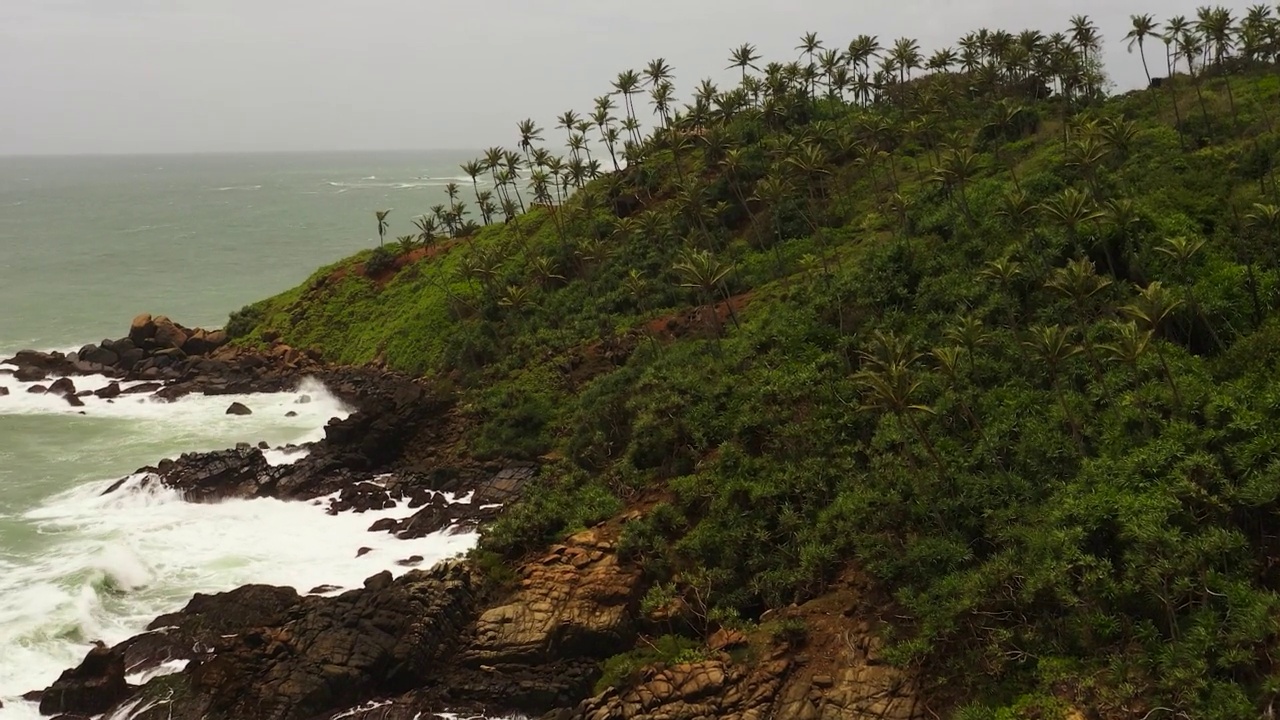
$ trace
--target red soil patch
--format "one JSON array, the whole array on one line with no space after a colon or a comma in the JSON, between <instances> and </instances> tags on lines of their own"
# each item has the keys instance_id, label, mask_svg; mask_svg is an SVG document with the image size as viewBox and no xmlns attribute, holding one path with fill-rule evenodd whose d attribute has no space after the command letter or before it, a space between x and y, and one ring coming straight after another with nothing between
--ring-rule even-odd
<instances>
[{"instance_id":1,"label":"red soil patch","mask_svg":"<svg viewBox=\"0 0 1280 720\"><path fill-rule=\"evenodd\" d=\"M449 239L441 241L430 247L419 247L406 254L399 254L392 265L373 276L369 276L366 271L365 264L361 263L350 266L345 265L337 268L327 276L323 284L332 284L342 281L352 269L362 276L368 277L380 288L384 286L397 274L404 268L426 259L430 259L438 257L451 249L458 243L458 239Z\"/></svg>"},{"instance_id":2,"label":"red soil patch","mask_svg":"<svg viewBox=\"0 0 1280 720\"><path fill-rule=\"evenodd\" d=\"M715 305L714 309L715 315L714 320L706 305L701 305L682 312L654 319L644 324L644 330L652 336L666 342L689 336L700 337L714 337L717 322L722 329L743 311L752 299L755 291L749 291L732 297Z\"/></svg>"}]
</instances>

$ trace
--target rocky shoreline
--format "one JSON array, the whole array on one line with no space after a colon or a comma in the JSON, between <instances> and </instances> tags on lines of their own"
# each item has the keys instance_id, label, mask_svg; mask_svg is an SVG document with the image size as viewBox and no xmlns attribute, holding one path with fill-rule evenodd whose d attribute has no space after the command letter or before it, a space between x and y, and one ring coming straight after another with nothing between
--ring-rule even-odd
<instances>
[{"instance_id":1,"label":"rocky shoreline","mask_svg":"<svg viewBox=\"0 0 1280 720\"><path fill-rule=\"evenodd\" d=\"M197 595L180 611L155 619L145 632L113 647L98 646L48 688L29 694L44 714L71 720L107 712L147 720L238 718L273 720L426 720L446 711L577 720L637 718L877 718L913 720L927 716L913 681L882 663L857 592L843 608L795 607L795 615L838 628L814 642L762 632L753 637L722 633L696 661L647 669L631 686L594 693L602 659L632 649L653 627L640 606L647 586L641 573L614 552L624 516L582 533L517 566L513 577L497 583L468 561L450 561L396 577L385 571L342 593L322 586L303 596L291 589L256 584L213 595ZM462 452L464 427L451 399L409 378L373 368L328 367L313 356L278 344L261 353L230 346L219 331L192 330L145 314L134 320L128 336L68 354L24 352L6 361L25 382L98 374L129 382L155 382L145 391L168 401L193 392L211 395L284 391L314 377L355 410L348 418L329 421L324 436L293 464L272 465L259 447L186 454L140 470L142 480L118 482L105 492L126 492L154 482L179 490L190 503L261 497L327 503L329 513L361 513L403 505L415 512L402 519L381 519L368 529L406 539L470 530L493 519L541 469L531 462L476 461ZM131 686L125 677L162 671L182 668Z\"/></svg>"}]
</instances>

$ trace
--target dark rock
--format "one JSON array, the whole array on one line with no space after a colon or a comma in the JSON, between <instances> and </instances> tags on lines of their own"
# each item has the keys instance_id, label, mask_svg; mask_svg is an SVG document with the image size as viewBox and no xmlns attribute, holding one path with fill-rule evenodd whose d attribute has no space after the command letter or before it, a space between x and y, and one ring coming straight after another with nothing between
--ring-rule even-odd
<instances>
[{"instance_id":1,"label":"dark rock","mask_svg":"<svg viewBox=\"0 0 1280 720\"><path fill-rule=\"evenodd\" d=\"M55 394L66 395L74 395L77 391L74 382L68 377L63 377L54 381L49 387L48 392Z\"/></svg>"},{"instance_id":2,"label":"dark rock","mask_svg":"<svg viewBox=\"0 0 1280 720\"><path fill-rule=\"evenodd\" d=\"M63 397L69 405L73 407L83 407L86 405L81 398L76 395L67 395Z\"/></svg>"},{"instance_id":3,"label":"dark rock","mask_svg":"<svg viewBox=\"0 0 1280 720\"><path fill-rule=\"evenodd\" d=\"M82 360L77 360L71 365L71 369L75 374L84 375L107 374L112 371L107 366Z\"/></svg>"},{"instance_id":4,"label":"dark rock","mask_svg":"<svg viewBox=\"0 0 1280 720\"><path fill-rule=\"evenodd\" d=\"M246 406L238 402L233 402L227 409L225 414L232 415L244 416L252 414L252 410Z\"/></svg>"},{"instance_id":5,"label":"dark rock","mask_svg":"<svg viewBox=\"0 0 1280 720\"><path fill-rule=\"evenodd\" d=\"M393 518L383 518L374 522L368 529L369 532L393 532L398 528L399 521Z\"/></svg>"},{"instance_id":6,"label":"dark rock","mask_svg":"<svg viewBox=\"0 0 1280 720\"><path fill-rule=\"evenodd\" d=\"M39 709L41 714L82 713L91 715L104 713L131 693L125 678L125 662L122 654L114 652L99 644L89 652L78 667L66 671L42 694Z\"/></svg>"},{"instance_id":7,"label":"dark rock","mask_svg":"<svg viewBox=\"0 0 1280 720\"><path fill-rule=\"evenodd\" d=\"M130 347L129 349L120 351L120 358L117 364L121 368L126 371L133 370L145 357L145 353L141 348Z\"/></svg>"},{"instance_id":8,"label":"dark rock","mask_svg":"<svg viewBox=\"0 0 1280 720\"><path fill-rule=\"evenodd\" d=\"M270 449L270 445L265 441L261 441L257 444L257 448L261 450L266 450Z\"/></svg>"},{"instance_id":9,"label":"dark rock","mask_svg":"<svg viewBox=\"0 0 1280 720\"><path fill-rule=\"evenodd\" d=\"M294 411L290 411L285 414L285 417L290 418L297 417L298 413Z\"/></svg>"},{"instance_id":10,"label":"dark rock","mask_svg":"<svg viewBox=\"0 0 1280 720\"><path fill-rule=\"evenodd\" d=\"M397 565L408 567L416 566L422 563L424 558L419 555L413 555L408 558L397 561Z\"/></svg>"},{"instance_id":11,"label":"dark rock","mask_svg":"<svg viewBox=\"0 0 1280 720\"><path fill-rule=\"evenodd\" d=\"M45 386L37 384L32 386L28 388L27 392L31 394L47 394L47 389Z\"/></svg>"},{"instance_id":12,"label":"dark rock","mask_svg":"<svg viewBox=\"0 0 1280 720\"><path fill-rule=\"evenodd\" d=\"M454 518L450 505L438 494L431 503L420 509L413 515L400 523L396 532L397 537L404 540L417 539L442 530L452 524Z\"/></svg>"},{"instance_id":13,"label":"dark rock","mask_svg":"<svg viewBox=\"0 0 1280 720\"><path fill-rule=\"evenodd\" d=\"M10 394L10 390L4 386L0 386L0 397L7 396Z\"/></svg>"},{"instance_id":14,"label":"dark rock","mask_svg":"<svg viewBox=\"0 0 1280 720\"><path fill-rule=\"evenodd\" d=\"M82 398L89 397L94 395L94 392L89 390L82 390L75 393L75 397Z\"/></svg>"},{"instance_id":15,"label":"dark rock","mask_svg":"<svg viewBox=\"0 0 1280 720\"><path fill-rule=\"evenodd\" d=\"M112 399L120 396L121 392L121 388L118 382L113 381L109 385L94 392L97 397L104 399Z\"/></svg>"},{"instance_id":16,"label":"dark rock","mask_svg":"<svg viewBox=\"0 0 1280 720\"><path fill-rule=\"evenodd\" d=\"M376 592L390 587L393 582L393 577L390 571L384 571L368 578L363 582L364 589Z\"/></svg>"},{"instance_id":17,"label":"dark rock","mask_svg":"<svg viewBox=\"0 0 1280 720\"><path fill-rule=\"evenodd\" d=\"M33 702L38 703L43 695L43 690L34 690L23 694L22 699L28 702Z\"/></svg>"},{"instance_id":18,"label":"dark rock","mask_svg":"<svg viewBox=\"0 0 1280 720\"><path fill-rule=\"evenodd\" d=\"M163 388L163 384L152 382L144 382L129 388L123 391L124 394L143 394L152 393Z\"/></svg>"},{"instance_id":19,"label":"dark rock","mask_svg":"<svg viewBox=\"0 0 1280 720\"><path fill-rule=\"evenodd\" d=\"M139 472L151 472L154 476L143 482L159 481L165 486L180 491L186 500L199 503L220 501L233 498L248 498L272 496L279 474L284 468L274 468L267 462L263 453L255 447L206 453L191 453L182 455L176 460L164 460L155 468L143 468Z\"/></svg>"},{"instance_id":20,"label":"dark rock","mask_svg":"<svg viewBox=\"0 0 1280 720\"><path fill-rule=\"evenodd\" d=\"M120 358L118 353L110 349L90 344L83 347L78 351L77 355L80 361L103 366L114 366L119 362Z\"/></svg>"},{"instance_id":21,"label":"dark rock","mask_svg":"<svg viewBox=\"0 0 1280 720\"><path fill-rule=\"evenodd\" d=\"M314 595L319 594L323 594L335 591L341 589L339 586L325 584L315 587L310 590L308 594Z\"/></svg>"},{"instance_id":22,"label":"dark rock","mask_svg":"<svg viewBox=\"0 0 1280 720\"><path fill-rule=\"evenodd\" d=\"M362 547L357 550L356 557L361 557L368 553L372 551L372 549L367 547Z\"/></svg>"},{"instance_id":23,"label":"dark rock","mask_svg":"<svg viewBox=\"0 0 1280 720\"><path fill-rule=\"evenodd\" d=\"M14 374L15 379L24 382L30 382L43 380L48 377L48 372L39 367L27 365L25 366L20 366Z\"/></svg>"},{"instance_id":24,"label":"dark rock","mask_svg":"<svg viewBox=\"0 0 1280 720\"><path fill-rule=\"evenodd\" d=\"M309 395L303 394L295 400L294 404L308 404L313 401Z\"/></svg>"},{"instance_id":25,"label":"dark rock","mask_svg":"<svg viewBox=\"0 0 1280 720\"><path fill-rule=\"evenodd\" d=\"M331 514L348 511L359 513L375 510L394 508L397 504L390 497L385 488L370 482L362 482L342 488L338 498L331 501L329 510Z\"/></svg>"}]
</instances>

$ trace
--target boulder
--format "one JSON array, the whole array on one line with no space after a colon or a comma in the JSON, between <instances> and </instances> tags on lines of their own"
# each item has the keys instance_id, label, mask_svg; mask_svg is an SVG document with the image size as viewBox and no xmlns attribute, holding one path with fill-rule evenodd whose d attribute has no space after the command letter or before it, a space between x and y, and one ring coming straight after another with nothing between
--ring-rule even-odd
<instances>
[{"instance_id":1,"label":"boulder","mask_svg":"<svg viewBox=\"0 0 1280 720\"><path fill-rule=\"evenodd\" d=\"M94 392L97 397L104 399L112 399L118 397L123 393L118 382L113 381L108 385Z\"/></svg>"},{"instance_id":2,"label":"boulder","mask_svg":"<svg viewBox=\"0 0 1280 720\"><path fill-rule=\"evenodd\" d=\"M135 347L140 347L145 343L154 338L156 331L156 326L151 315L147 314L142 314L135 317L132 321L128 335L128 339L132 342Z\"/></svg>"},{"instance_id":3,"label":"boulder","mask_svg":"<svg viewBox=\"0 0 1280 720\"><path fill-rule=\"evenodd\" d=\"M225 414L231 415L244 416L251 415L252 411L251 409L239 402L233 402L227 409Z\"/></svg>"},{"instance_id":4,"label":"boulder","mask_svg":"<svg viewBox=\"0 0 1280 720\"><path fill-rule=\"evenodd\" d=\"M81 398L76 395L72 394L73 395L65 395L64 398L69 405L73 407L84 407L85 404Z\"/></svg>"},{"instance_id":5,"label":"boulder","mask_svg":"<svg viewBox=\"0 0 1280 720\"><path fill-rule=\"evenodd\" d=\"M105 366L115 366L119 361L119 355L112 350L91 344L82 347L78 352L77 356L80 361Z\"/></svg>"},{"instance_id":6,"label":"boulder","mask_svg":"<svg viewBox=\"0 0 1280 720\"><path fill-rule=\"evenodd\" d=\"M285 414L285 417L289 418L293 418L298 416L298 413L294 411L290 411Z\"/></svg>"},{"instance_id":7,"label":"boulder","mask_svg":"<svg viewBox=\"0 0 1280 720\"><path fill-rule=\"evenodd\" d=\"M45 394L48 390L46 386L37 384L32 386L28 388L27 392L31 394Z\"/></svg>"},{"instance_id":8,"label":"boulder","mask_svg":"<svg viewBox=\"0 0 1280 720\"><path fill-rule=\"evenodd\" d=\"M4 386L0 386L0 397L6 396L10 394L10 392L8 388Z\"/></svg>"},{"instance_id":9,"label":"boulder","mask_svg":"<svg viewBox=\"0 0 1280 720\"><path fill-rule=\"evenodd\" d=\"M15 371L14 376L18 381L27 382L31 382L43 380L48 377L48 373L43 369L39 367L31 365L24 365L19 367L17 371Z\"/></svg>"},{"instance_id":10,"label":"boulder","mask_svg":"<svg viewBox=\"0 0 1280 720\"><path fill-rule=\"evenodd\" d=\"M118 366L126 371L134 369L145 357L145 352L141 349L135 347L131 347L120 352L119 357Z\"/></svg>"},{"instance_id":11,"label":"boulder","mask_svg":"<svg viewBox=\"0 0 1280 720\"><path fill-rule=\"evenodd\" d=\"M164 386L159 383L153 382L144 382L129 388L123 391L124 394L145 394L154 392L161 389Z\"/></svg>"},{"instance_id":12,"label":"boulder","mask_svg":"<svg viewBox=\"0 0 1280 720\"><path fill-rule=\"evenodd\" d=\"M48 389L48 393L63 395L75 395L77 390L73 381L68 377L62 377L53 382Z\"/></svg>"},{"instance_id":13,"label":"boulder","mask_svg":"<svg viewBox=\"0 0 1280 720\"><path fill-rule=\"evenodd\" d=\"M110 650L99 642L87 655L78 667L66 671L48 688L42 692L39 708L41 714L48 715L75 713L94 715L104 713L131 693L125 678L125 662L123 656Z\"/></svg>"},{"instance_id":14,"label":"boulder","mask_svg":"<svg viewBox=\"0 0 1280 720\"><path fill-rule=\"evenodd\" d=\"M159 316L153 320L155 327L154 342L156 346L162 349L181 349L190 337L185 330L165 316Z\"/></svg>"},{"instance_id":15,"label":"boulder","mask_svg":"<svg viewBox=\"0 0 1280 720\"><path fill-rule=\"evenodd\" d=\"M207 355L227 343L227 335L222 330L208 331L201 329L195 329L181 348L189 355L198 356Z\"/></svg>"}]
</instances>

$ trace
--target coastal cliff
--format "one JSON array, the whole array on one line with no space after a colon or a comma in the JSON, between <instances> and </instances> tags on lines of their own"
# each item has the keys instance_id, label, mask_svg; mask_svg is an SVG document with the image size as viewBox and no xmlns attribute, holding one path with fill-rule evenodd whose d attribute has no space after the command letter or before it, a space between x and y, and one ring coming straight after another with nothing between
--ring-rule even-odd
<instances>
[{"instance_id":1,"label":"coastal cliff","mask_svg":"<svg viewBox=\"0 0 1280 720\"><path fill-rule=\"evenodd\" d=\"M177 458L145 474L201 503L248 496L329 502L335 514L404 505L416 513L370 529L405 536L479 528L479 547L453 563L377 575L343 593L252 586L194 600L141 636L90 655L40 696L46 712L91 714L112 707L138 718L411 719L446 712L522 713L557 720L742 718L920 720L927 718L1253 718L1271 715L1278 688L1272 659L1280 649L1277 524L1280 513L1280 294L1279 79L1275 47L1240 35L1239 50L1201 38L1186 73L1110 98L1087 18L1076 18L1073 37L987 35L963 70L953 57L920 76L919 48L904 40L881 55L901 63L874 74L875 38L856 40L842 66L879 78L856 91L831 73L778 64L759 70L751 45L735 50L744 85L722 91L706 83L685 111L664 110L653 133L617 143L624 162L608 173L573 140L568 159L550 156L534 123L520 123L520 147L472 167L492 180L471 214L458 189L410 235L320 270L301 286L233 313L224 331L199 331L142 315L125 338L65 356L19 355L21 378L112 372L157 394L272 392L314 375L356 408L294 465L270 466L253 447ZM177 659L184 669L129 687L124 677ZM671 72L658 60L649 67L655 92ZM379 237L402 218L377 212ZM605 101L599 129L618 128Z\"/></svg>"}]
</instances>

